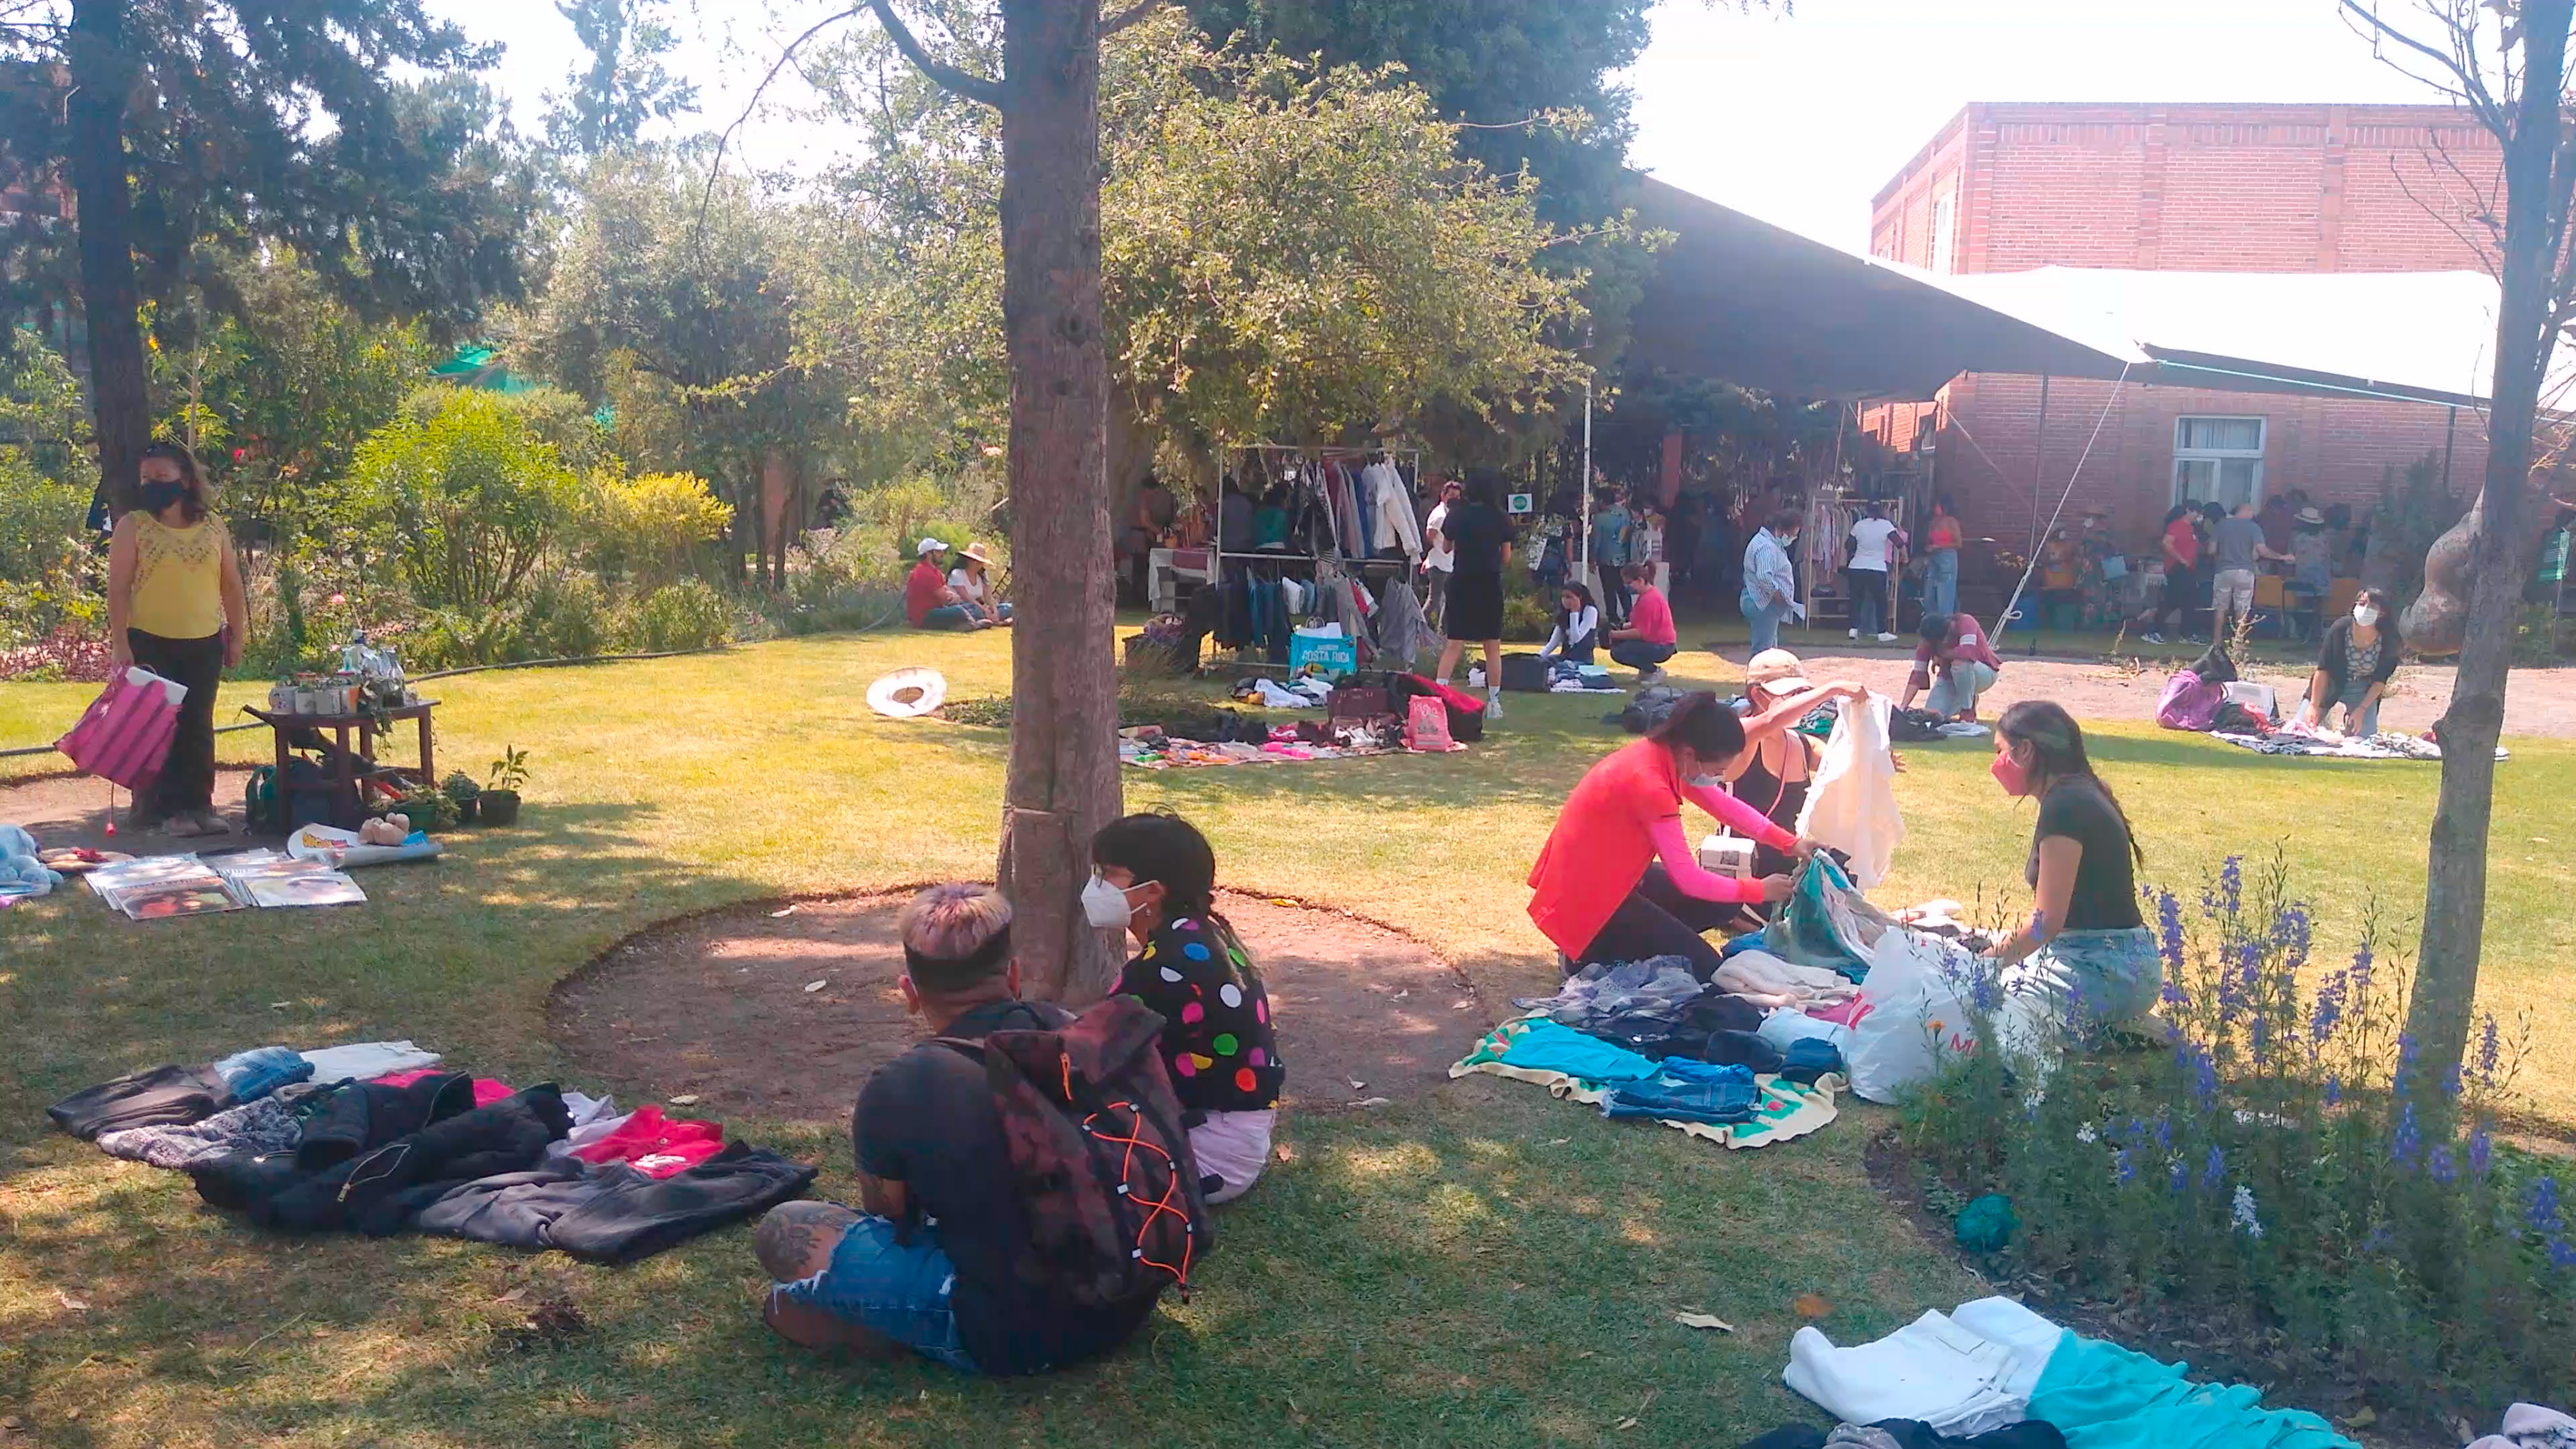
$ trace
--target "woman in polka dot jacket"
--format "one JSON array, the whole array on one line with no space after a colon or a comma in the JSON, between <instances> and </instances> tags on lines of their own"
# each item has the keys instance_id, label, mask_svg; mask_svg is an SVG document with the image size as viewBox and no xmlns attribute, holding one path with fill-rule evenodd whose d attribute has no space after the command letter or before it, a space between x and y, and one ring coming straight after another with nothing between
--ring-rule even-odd
<instances>
[{"instance_id":1,"label":"woman in polka dot jacket","mask_svg":"<svg viewBox=\"0 0 2576 1449\"><path fill-rule=\"evenodd\" d=\"M1091 849L1099 878L1089 893L1116 907L1092 916L1096 923L1123 908L1127 930L1141 949L1125 966L1117 991L1138 998L1166 1020L1160 1047L1179 1101L1190 1117L1189 1138L1212 1203L1228 1201L1250 1188L1269 1159L1276 1103L1284 1081L1267 998L1258 974L1231 927L1213 908L1214 852L1199 831L1175 814L1128 815L1098 831Z\"/></svg>"}]
</instances>

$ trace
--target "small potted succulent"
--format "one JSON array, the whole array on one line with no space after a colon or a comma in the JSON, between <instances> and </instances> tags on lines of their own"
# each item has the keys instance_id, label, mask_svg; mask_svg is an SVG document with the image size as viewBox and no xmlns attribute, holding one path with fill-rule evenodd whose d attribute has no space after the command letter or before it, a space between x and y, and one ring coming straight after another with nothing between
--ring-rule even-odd
<instances>
[{"instance_id":1,"label":"small potted succulent","mask_svg":"<svg viewBox=\"0 0 2576 1449\"><path fill-rule=\"evenodd\" d=\"M479 808L482 822L487 825L503 827L515 824L521 805L520 791L528 777L525 753L506 745L503 757L493 762L479 797Z\"/></svg>"},{"instance_id":2,"label":"small potted succulent","mask_svg":"<svg viewBox=\"0 0 2576 1449\"><path fill-rule=\"evenodd\" d=\"M454 771L441 784L440 789L456 807L458 822L464 825L474 824L477 819L481 788L472 778L461 771Z\"/></svg>"}]
</instances>

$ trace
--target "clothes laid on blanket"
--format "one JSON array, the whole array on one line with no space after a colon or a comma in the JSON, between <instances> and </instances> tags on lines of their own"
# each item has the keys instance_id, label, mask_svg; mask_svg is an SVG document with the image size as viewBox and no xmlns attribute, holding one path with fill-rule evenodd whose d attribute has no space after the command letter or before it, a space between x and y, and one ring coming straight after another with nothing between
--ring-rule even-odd
<instances>
[{"instance_id":1,"label":"clothes laid on blanket","mask_svg":"<svg viewBox=\"0 0 2576 1449\"><path fill-rule=\"evenodd\" d=\"M594 1116L585 1122L577 1108L574 1112L574 1123L563 1140L548 1144L547 1155L549 1161L572 1158L578 1149L592 1145L606 1138L620 1128L631 1118L632 1114L615 1114L613 1099L603 1099L600 1104L608 1109L608 1114ZM571 1107L574 1094L567 1093L567 1106Z\"/></svg>"},{"instance_id":2,"label":"clothes laid on blanket","mask_svg":"<svg viewBox=\"0 0 2576 1449\"><path fill-rule=\"evenodd\" d=\"M74 1093L49 1107L46 1114L64 1131L83 1140L92 1140L104 1132L158 1125L182 1125L198 1122L234 1104L223 1080L212 1066L163 1065L122 1076Z\"/></svg>"},{"instance_id":3,"label":"clothes laid on blanket","mask_svg":"<svg viewBox=\"0 0 2576 1449\"><path fill-rule=\"evenodd\" d=\"M571 1156L594 1165L623 1161L650 1177L668 1177L714 1157L725 1145L721 1126L713 1122L667 1118L659 1105L645 1105L623 1121L619 1127L589 1145L574 1149Z\"/></svg>"},{"instance_id":4,"label":"clothes laid on blanket","mask_svg":"<svg viewBox=\"0 0 2576 1449\"><path fill-rule=\"evenodd\" d=\"M420 1049L411 1040L353 1043L301 1053L314 1068L312 1080L327 1083L343 1080L365 1081L394 1072L437 1066L442 1059L441 1054Z\"/></svg>"},{"instance_id":5,"label":"clothes laid on blanket","mask_svg":"<svg viewBox=\"0 0 2576 1449\"><path fill-rule=\"evenodd\" d=\"M653 1178L621 1162L600 1166L558 1160L542 1168L486 1177L453 1188L421 1211L416 1225L423 1232L534 1250L553 1248L596 1261L627 1262L650 1255L801 1194L816 1176L815 1168L737 1143L713 1159L666 1178Z\"/></svg>"},{"instance_id":6,"label":"clothes laid on blanket","mask_svg":"<svg viewBox=\"0 0 2576 1449\"><path fill-rule=\"evenodd\" d=\"M1757 1035L1786 1053L1795 1043L1805 1040L1821 1040L1838 1049L1849 1040L1850 1028L1842 1023L1828 1021L1802 1010L1781 1009L1769 1012L1757 1029Z\"/></svg>"},{"instance_id":7,"label":"clothes laid on blanket","mask_svg":"<svg viewBox=\"0 0 2576 1449\"><path fill-rule=\"evenodd\" d=\"M1837 1044L1822 1038L1806 1038L1791 1043L1783 1052L1783 1061L1776 1074L1801 1085L1811 1085L1825 1074L1843 1074L1846 1065Z\"/></svg>"},{"instance_id":8,"label":"clothes laid on blanket","mask_svg":"<svg viewBox=\"0 0 2576 1449\"><path fill-rule=\"evenodd\" d=\"M1784 1383L1847 1423L1874 1423L1893 1418L1917 1419L1943 1434L1971 1437L2025 1421L2033 1390L2067 1333L2008 1298L1985 1298L1961 1306L1952 1314L1929 1312L1896 1333L1871 1343L1841 1349L1811 1325L1793 1335Z\"/></svg>"},{"instance_id":9,"label":"clothes laid on blanket","mask_svg":"<svg viewBox=\"0 0 2576 1449\"><path fill-rule=\"evenodd\" d=\"M215 1114L196 1123L146 1126L101 1133L94 1141L108 1156L170 1170L181 1170L197 1162L232 1153L260 1154L292 1151L301 1138L302 1124L292 1107L273 1094Z\"/></svg>"},{"instance_id":10,"label":"clothes laid on blanket","mask_svg":"<svg viewBox=\"0 0 2576 1449\"><path fill-rule=\"evenodd\" d=\"M1594 1023L1616 1022L1623 1028L1676 1023L1687 1007L1707 989L1690 971L1687 957L1659 956L1640 961L1592 963L1566 978L1554 996L1515 999L1515 1007L1542 1012L1560 1024L1586 1030Z\"/></svg>"},{"instance_id":11,"label":"clothes laid on blanket","mask_svg":"<svg viewBox=\"0 0 2576 1449\"><path fill-rule=\"evenodd\" d=\"M1728 954L1710 983L1719 990L1747 996L1766 1007L1803 1007L1849 1000L1859 991L1841 972L1791 963L1759 948Z\"/></svg>"},{"instance_id":12,"label":"clothes laid on blanket","mask_svg":"<svg viewBox=\"0 0 2576 1449\"><path fill-rule=\"evenodd\" d=\"M1821 1449L2066 1449L2065 1437L2055 1426L2033 1419L1970 1437L1942 1435L1920 1420L1891 1419L1868 1425L1843 1425L1824 1437Z\"/></svg>"},{"instance_id":13,"label":"clothes laid on blanket","mask_svg":"<svg viewBox=\"0 0 2576 1449\"><path fill-rule=\"evenodd\" d=\"M349 1225L374 1237L403 1231L421 1210L460 1185L494 1174L529 1170L542 1162L546 1145L568 1131L569 1121L558 1086L542 1082L495 1103L437 1122L352 1162L338 1201Z\"/></svg>"},{"instance_id":14,"label":"clothes laid on blanket","mask_svg":"<svg viewBox=\"0 0 2576 1449\"><path fill-rule=\"evenodd\" d=\"M302 1106L303 1129L292 1150L273 1152L232 1152L191 1162L187 1169L202 1198L215 1207L245 1211L259 1224L299 1231L327 1231L346 1226L339 1199L353 1165L361 1156L439 1122L472 1110L470 1078L447 1073L393 1088L370 1082L347 1082L314 1095Z\"/></svg>"},{"instance_id":15,"label":"clothes laid on blanket","mask_svg":"<svg viewBox=\"0 0 2576 1449\"><path fill-rule=\"evenodd\" d=\"M497 1080L477 1077L470 1080L473 1106L485 1106L511 1096L515 1089ZM408 1071L392 1073L375 1079L376 1084L387 1086L404 1086L438 1074L426 1069L415 1069Z\"/></svg>"},{"instance_id":16,"label":"clothes laid on blanket","mask_svg":"<svg viewBox=\"0 0 2576 1449\"><path fill-rule=\"evenodd\" d=\"M1646 1080L1660 1072L1657 1061L1546 1019L1533 1019L1514 1035L1500 1058L1505 1065L1527 1069L1557 1071L1586 1082L1617 1083Z\"/></svg>"},{"instance_id":17,"label":"clothes laid on blanket","mask_svg":"<svg viewBox=\"0 0 2576 1449\"><path fill-rule=\"evenodd\" d=\"M1665 1062L1663 1077L1617 1085L1610 1090L1602 1104L1603 1115L1612 1118L1650 1117L1654 1119L1728 1124L1750 1121L1759 1095L1751 1072L1742 1066L1719 1067L1677 1060Z\"/></svg>"},{"instance_id":18,"label":"clothes laid on blanket","mask_svg":"<svg viewBox=\"0 0 2576 1449\"><path fill-rule=\"evenodd\" d=\"M2473 1441L2466 1449L2576 1449L2576 1419L2558 1410L2534 1404L2518 1402L2509 1407L2503 1416L2498 1432Z\"/></svg>"},{"instance_id":19,"label":"clothes laid on blanket","mask_svg":"<svg viewBox=\"0 0 2576 1449\"><path fill-rule=\"evenodd\" d=\"M1853 882L1864 889L1883 881L1905 833L1895 793L1895 762L1889 734L1890 700L1874 693L1839 710L1794 828L1799 835L1844 852L1850 859Z\"/></svg>"},{"instance_id":20,"label":"clothes laid on blanket","mask_svg":"<svg viewBox=\"0 0 2576 1449\"><path fill-rule=\"evenodd\" d=\"M216 1062L213 1067L223 1081L232 1100L238 1104L252 1102L269 1095L282 1087L307 1080L314 1075L313 1065L298 1052L283 1046L268 1046L235 1053Z\"/></svg>"},{"instance_id":21,"label":"clothes laid on blanket","mask_svg":"<svg viewBox=\"0 0 2576 1449\"><path fill-rule=\"evenodd\" d=\"M1763 948L1789 964L1830 969L1857 983L1866 979L1873 953L1892 920L1869 904L1830 857L1819 853L1800 871L1788 901L1763 934Z\"/></svg>"},{"instance_id":22,"label":"clothes laid on blanket","mask_svg":"<svg viewBox=\"0 0 2576 1449\"><path fill-rule=\"evenodd\" d=\"M2168 1365L2114 1344L2065 1333L2036 1381L2027 1402L2027 1416L2053 1424L2063 1432L2069 1449L2356 1449L2350 1441L2317 1415L2303 1411L2264 1409L2260 1389L2244 1385L2195 1384L2186 1379L2187 1365Z\"/></svg>"}]
</instances>

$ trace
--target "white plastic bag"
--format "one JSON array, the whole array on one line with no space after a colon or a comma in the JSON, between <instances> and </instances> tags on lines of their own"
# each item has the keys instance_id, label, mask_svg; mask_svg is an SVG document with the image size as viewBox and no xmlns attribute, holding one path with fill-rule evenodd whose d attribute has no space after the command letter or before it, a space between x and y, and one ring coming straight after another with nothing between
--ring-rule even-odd
<instances>
[{"instance_id":1,"label":"white plastic bag","mask_svg":"<svg viewBox=\"0 0 2576 1449\"><path fill-rule=\"evenodd\" d=\"M1966 951L1940 938L1901 927L1883 932L1872 951L1869 975L1860 988L1864 1011L1854 1023L1844 1053L1850 1087L1865 1100L1891 1104L1905 1089L1936 1076L1947 1059L1975 1050L1976 1038L1961 991L1966 989L1976 962Z\"/></svg>"},{"instance_id":2,"label":"white plastic bag","mask_svg":"<svg viewBox=\"0 0 2576 1449\"><path fill-rule=\"evenodd\" d=\"M1797 824L1798 833L1849 855L1853 882L1864 890L1876 886L1887 873L1905 833L1894 790L1894 766L1889 737L1890 700L1874 693L1840 709Z\"/></svg>"}]
</instances>

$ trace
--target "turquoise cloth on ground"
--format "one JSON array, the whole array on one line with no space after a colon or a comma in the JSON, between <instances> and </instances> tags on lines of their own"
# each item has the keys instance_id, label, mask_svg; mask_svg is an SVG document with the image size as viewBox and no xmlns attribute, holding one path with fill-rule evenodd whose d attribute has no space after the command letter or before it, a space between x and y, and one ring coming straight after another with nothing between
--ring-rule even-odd
<instances>
[{"instance_id":1,"label":"turquoise cloth on ground","mask_svg":"<svg viewBox=\"0 0 2576 1449\"><path fill-rule=\"evenodd\" d=\"M1870 966L1861 942L1847 938L1845 921L1859 892L1831 857L1819 852L1796 876L1791 895L1763 933L1770 952L1793 964L1832 970L1857 983L1866 980Z\"/></svg>"},{"instance_id":2,"label":"turquoise cloth on ground","mask_svg":"<svg viewBox=\"0 0 2576 1449\"><path fill-rule=\"evenodd\" d=\"M1510 1043L1500 1058L1504 1064L1520 1068L1557 1071L1589 1083L1606 1084L1644 1081L1658 1076L1662 1065L1640 1054L1548 1020L1535 1021Z\"/></svg>"},{"instance_id":3,"label":"turquoise cloth on ground","mask_svg":"<svg viewBox=\"0 0 2576 1449\"><path fill-rule=\"evenodd\" d=\"M2186 1365L2169 1365L2112 1344L2067 1332L2052 1355L2031 1394L2028 1416L2052 1424L2065 1435L2069 1449L2359 1449L2317 1415L2303 1411L2262 1409L2260 1391L2247 1385L2196 1385L2185 1380Z\"/></svg>"}]
</instances>

